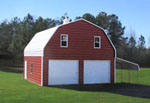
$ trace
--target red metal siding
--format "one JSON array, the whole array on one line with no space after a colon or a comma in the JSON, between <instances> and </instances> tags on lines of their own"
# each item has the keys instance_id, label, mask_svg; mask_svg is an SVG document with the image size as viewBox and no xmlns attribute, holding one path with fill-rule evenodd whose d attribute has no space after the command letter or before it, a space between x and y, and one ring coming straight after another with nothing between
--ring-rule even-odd
<instances>
[{"instance_id":1,"label":"red metal siding","mask_svg":"<svg viewBox=\"0 0 150 103\"><path fill-rule=\"evenodd\" d=\"M47 45L44 52L44 56L43 69L44 67L43 74L43 83L44 85L48 85L48 60L51 59L57 59L74 60L79 60L79 84L82 84L83 82L83 61L86 60L110 60L111 62L111 83L115 82L114 81L114 51L108 39L102 30L82 20L80 21L79 21L65 25L59 28L53 36ZM63 34L68 34L68 40L69 40L68 44L68 48L61 48L60 45L60 35ZM99 49L94 49L94 36L101 36L101 48Z\"/></svg>"},{"instance_id":2,"label":"red metal siding","mask_svg":"<svg viewBox=\"0 0 150 103\"><path fill-rule=\"evenodd\" d=\"M39 56L25 56L24 59L24 61L27 61L27 80L29 80L30 81L38 84L41 85L41 57ZM30 72L30 66L32 62L33 68L32 75Z\"/></svg>"}]
</instances>

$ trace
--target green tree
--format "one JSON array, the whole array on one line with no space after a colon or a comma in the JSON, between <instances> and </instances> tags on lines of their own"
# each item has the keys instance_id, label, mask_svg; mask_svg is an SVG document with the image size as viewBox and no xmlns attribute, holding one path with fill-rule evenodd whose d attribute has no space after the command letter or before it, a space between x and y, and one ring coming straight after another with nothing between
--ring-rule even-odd
<instances>
[{"instance_id":1,"label":"green tree","mask_svg":"<svg viewBox=\"0 0 150 103\"><path fill-rule=\"evenodd\" d=\"M24 19L23 21L18 23L15 28L15 35L13 37L12 42L9 47L9 50L12 52L14 59L19 60L23 60L23 55L24 49L28 42L30 41L34 34L33 33L33 28L34 20L33 18L29 13Z\"/></svg>"},{"instance_id":2,"label":"green tree","mask_svg":"<svg viewBox=\"0 0 150 103\"><path fill-rule=\"evenodd\" d=\"M132 35L129 39L129 47L131 48L135 48L136 46L136 41Z\"/></svg>"},{"instance_id":3,"label":"green tree","mask_svg":"<svg viewBox=\"0 0 150 103\"><path fill-rule=\"evenodd\" d=\"M108 33L109 36L116 48L118 48L120 44L121 40L122 41L124 33L125 27L122 27L122 23L118 20L118 16L117 16L114 14L108 16L109 20Z\"/></svg>"},{"instance_id":4,"label":"green tree","mask_svg":"<svg viewBox=\"0 0 150 103\"><path fill-rule=\"evenodd\" d=\"M142 34L139 38L138 43L138 48L140 49L144 49L145 47L145 39L143 35Z\"/></svg>"},{"instance_id":5,"label":"green tree","mask_svg":"<svg viewBox=\"0 0 150 103\"><path fill-rule=\"evenodd\" d=\"M129 44L129 57L128 55L129 59L129 60L134 61L135 60L134 56L136 55L135 50L136 52L136 41L132 35L129 39L128 46Z\"/></svg>"},{"instance_id":6,"label":"green tree","mask_svg":"<svg viewBox=\"0 0 150 103\"><path fill-rule=\"evenodd\" d=\"M108 29L109 23L109 22L108 18L107 13L103 12L100 12L96 17L96 24L104 29Z\"/></svg>"},{"instance_id":7,"label":"green tree","mask_svg":"<svg viewBox=\"0 0 150 103\"><path fill-rule=\"evenodd\" d=\"M24 49L25 47L36 33L43 30L62 24L62 22L64 18L64 16L63 15L60 19L54 20L56 19L47 18L45 19L41 17L38 17L36 20L33 16L29 14L22 20L20 20L20 19L16 17L12 20L10 22L6 21L6 20L1 23L0 24L0 50L4 51L8 53L9 52L12 56L15 61L20 60L18 61L23 61L23 57ZM125 27L123 26L122 25L121 21L119 21L118 16L114 15L116 14L106 15L108 14L104 12L100 12L96 17L89 13L85 13L84 15L76 17L76 19L84 18L85 19L107 30L107 34L110 38L117 49L117 56L127 59L140 64L142 66L150 66L150 61L149 63L150 55L150 49L146 48L145 45L145 39L143 35L141 35L138 41L138 45L136 45L136 41L134 37L132 36L128 39L127 37L124 37L124 31ZM133 32L131 35L134 35Z\"/></svg>"},{"instance_id":8,"label":"green tree","mask_svg":"<svg viewBox=\"0 0 150 103\"><path fill-rule=\"evenodd\" d=\"M76 18L75 16L75 20L83 18L81 16L77 16Z\"/></svg>"},{"instance_id":9,"label":"green tree","mask_svg":"<svg viewBox=\"0 0 150 103\"><path fill-rule=\"evenodd\" d=\"M92 14L88 13L85 14L81 17L83 18L95 24L96 24L96 22L95 18Z\"/></svg>"},{"instance_id":10,"label":"green tree","mask_svg":"<svg viewBox=\"0 0 150 103\"><path fill-rule=\"evenodd\" d=\"M0 49L2 49L4 51L8 51L8 48L11 42L12 42L12 38L13 34L12 27L11 23L9 23L6 21L5 21L1 23L0 28Z\"/></svg>"},{"instance_id":11,"label":"green tree","mask_svg":"<svg viewBox=\"0 0 150 103\"><path fill-rule=\"evenodd\" d=\"M121 58L128 59L129 59L128 56L129 56L128 51L129 50L128 43L128 37L122 38L122 41L120 43L120 45L117 49L117 56Z\"/></svg>"},{"instance_id":12,"label":"green tree","mask_svg":"<svg viewBox=\"0 0 150 103\"><path fill-rule=\"evenodd\" d=\"M29 43L32 38L36 33L49 28L57 25L60 23L58 20L48 19L50 18L44 19L41 17L37 18L39 19L34 19L32 15L28 14L24 19L25 20L21 21L20 20L16 18L17 19L13 19L15 20L11 22L13 29L12 27L13 32L13 36L12 41L13 42L9 43L9 52L10 50L13 55L13 58L16 60L23 60L23 55L25 46Z\"/></svg>"}]
</instances>

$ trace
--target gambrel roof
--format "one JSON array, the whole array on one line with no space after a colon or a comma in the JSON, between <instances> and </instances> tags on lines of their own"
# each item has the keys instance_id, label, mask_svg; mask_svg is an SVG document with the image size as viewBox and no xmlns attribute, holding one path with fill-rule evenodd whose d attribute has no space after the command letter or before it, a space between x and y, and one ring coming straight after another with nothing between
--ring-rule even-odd
<instances>
[{"instance_id":1,"label":"gambrel roof","mask_svg":"<svg viewBox=\"0 0 150 103\"><path fill-rule=\"evenodd\" d=\"M24 56L44 56L44 49L49 41L58 29L59 27L70 24L71 23L72 23L82 20L91 24L94 25L94 26L99 28L105 32L104 29L84 19L79 19L77 20L72 22L66 23L68 24L63 24L49 29L36 33L32 39L25 48L24 51ZM104 33L108 39L114 50L116 53L116 50L112 42L106 33Z\"/></svg>"}]
</instances>

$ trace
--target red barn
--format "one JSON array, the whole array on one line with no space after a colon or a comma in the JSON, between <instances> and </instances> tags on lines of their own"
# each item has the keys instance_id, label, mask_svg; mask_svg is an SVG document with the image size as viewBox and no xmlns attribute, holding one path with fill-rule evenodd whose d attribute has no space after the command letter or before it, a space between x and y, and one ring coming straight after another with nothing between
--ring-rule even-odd
<instances>
[{"instance_id":1,"label":"red barn","mask_svg":"<svg viewBox=\"0 0 150 103\"><path fill-rule=\"evenodd\" d=\"M35 35L26 47L24 51L24 78L30 81L40 85L42 86L49 85L58 85L81 84L92 84L109 83L113 83L115 82L115 78L116 52L115 48L113 45L111 41L102 28L84 19L80 19L72 22L68 22L68 19L64 19L64 24L45 30L40 32L36 34Z\"/></svg>"}]
</instances>

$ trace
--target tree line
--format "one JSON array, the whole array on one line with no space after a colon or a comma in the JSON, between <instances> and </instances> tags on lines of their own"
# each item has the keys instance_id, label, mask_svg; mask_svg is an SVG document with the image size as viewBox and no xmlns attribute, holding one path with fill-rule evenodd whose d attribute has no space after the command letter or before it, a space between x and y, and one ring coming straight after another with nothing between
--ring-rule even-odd
<instances>
[{"instance_id":1,"label":"tree line","mask_svg":"<svg viewBox=\"0 0 150 103\"><path fill-rule=\"evenodd\" d=\"M0 55L2 54L1 52L7 52L8 55L9 53L9 58L16 61L22 61L23 63L23 57L24 49L25 47L36 33L43 30L62 24L62 22L64 18L64 16L63 16L59 19L45 18L47 19L40 17L36 18L31 15L32 14L27 14L27 17L26 15L22 21L19 17L12 18L14 19L10 21L4 20L4 21L0 23ZM113 14L108 15L106 12L100 12L95 16L89 13L86 13L81 16L78 16L74 19L78 19L83 18L103 28L112 41L115 46L117 50L117 56L121 58L135 62L145 67L150 67L150 63L149 58L150 60L150 48L146 48L145 43L145 39L143 35L141 35L136 42L136 38L134 37L135 33L129 35L131 35L130 37L126 37L124 32L125 30L125 26L123 26L117 15Z\"/></svg>"}]
</instances>

